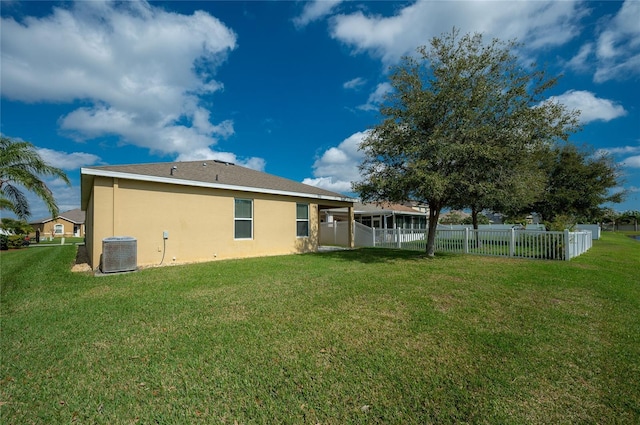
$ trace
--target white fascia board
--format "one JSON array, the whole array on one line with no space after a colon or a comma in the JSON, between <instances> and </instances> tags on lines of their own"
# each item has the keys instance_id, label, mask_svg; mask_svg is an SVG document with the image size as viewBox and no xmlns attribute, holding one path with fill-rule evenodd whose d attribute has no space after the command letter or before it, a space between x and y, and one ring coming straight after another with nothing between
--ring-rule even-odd
<instances>
[{"instance_id":1,"label":"white fascia board","mask_svg":"<svg viewBox=\"0 0 640 425\"><path fill-rule=\"evenodd\" d=\"M372 211L364 210L360 210L354 209L354 214L358 215L369 216L367 215L376 216L383 215L387 216L396 215L422 216L428 217L428 214L417 211L413 212L404 211L386 210ZM332 208L331 210L337 213L345 213L348 211L344 208Z\"/></svg>"},{"instance_id":2,"label":"white fascia board","mask_svg":"<svg viewBox=\"0 0 640 425\"><path fill-rule=\"evenodd\" d=\"M151 176L139 174L127 173L87 168L81 168L81 175L88 175L104 177L118 178L141 181L161 183L208 188L240 191L254 193L279 195L331 201L355 202L355 199L347 197L329 196L327 195L285 191L272 189L267 189L251 187L231 185L198 181Z\"/></svg>"}]
</instances>

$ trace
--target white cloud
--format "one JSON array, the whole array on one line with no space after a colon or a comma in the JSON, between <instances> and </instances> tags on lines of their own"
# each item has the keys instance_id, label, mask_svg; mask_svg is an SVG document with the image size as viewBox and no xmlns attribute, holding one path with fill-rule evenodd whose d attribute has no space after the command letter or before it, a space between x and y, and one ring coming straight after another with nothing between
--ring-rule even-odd
<instances>
[{"instance_id":1,"label":"white cloud","mask_svg":"<svg viewBox=\"0 0 640 425\"><path fill-rule=\"evenodd\" d=\"M63 130L82 140L112 135L118 136L124 142L166 154L187 155L194 151L211 148L220 139L234 134L232 121L212 122L209 111L200 106L201 97L221 90L223 85L212 78L216 69L236 46L236 35L219 20L205 12L197 11L189 15L168 12L144 2L105 2L77 2L67 7L55 7L50 15L38 18L29 16L19 22L11 18L2 18L2 95L10 99L27 102L68 102L81 101L85 104L61 118L60 125Z\"/></svg>"},{"instance_id":2,"label":"white cloud","mask_svg":"<svg viewBox=\"0 0 640 425\"><path fill-rule=\"evenodd\" d=\"M634 168L640 168L640 145L636 146L630 146L629 145L625 146L605 148L599 149L594 153L597 155L613 155L619 158L619 162L623 167ZM623 157L627 156L627 158Z\"/></svg>"},{"instance_id":3,"label":"white cloud","mask_svg":"<svg viewBox=\"0 0 640 425\"><path fill-rule=\"evenodd\" d=\"M360 173L358 167L364 158L364 153L359 151L359 147L363 140L368 134L368 131L355 133L343 141L336 147L332 147L325 151L313 164L313 172L314 178L308 178L304 179L303 183L323 188L329 190L345 193L351 192L351 182L360 180Z\"/></svg>"},{"instance_id":4,"label":"white cloud","mask_svg":"<svg viewBox=\"0 0 640 425\"><path fill-rule=\"evenodd\" d=\"M589 68L588 62L590 58L594 52L594 47L592 43L587 43L581 47L579 51L567 64L568 67L579 71L586 70Z\"/></svg>"},{"instance_id":5,"label":"white cloud","mask_svg":"<svg viewBox=\"0 0 640 425\"><path fill-rule=\"evenodd\" d=\"M619 117L625 116L627 112L622 106L610 100L596 97L593 93L586 91L570 90L559 96L552 96L549 100L558 102L564 105L571 110L576 110L580 111L580 122L584 124L594 121L602 121L607 122Z\"/></svg>"},{"instance_id":6,"label":"white cloud","mask_svg":"<svg viewBox=\"0 0 640 425\"><path fill-rule=\"evenodd\" d=\"M316 0L306 2L301 15L293 19L295 26L299 28L305 26L314 21L318 20L331 13L334 8L344 0Z\"/></svg>"},{"instance_id":7,"label":"white cloud","mask_svg":"<svg viewBox=\"0 0 640 425\"><path fill-rule=\"evenodd\" d=\"M259 171L263 171L265 170L266 162L263 158L256 157L252 157L245 160L240 161L239 164L240 165Z\"/></svg>"},{"instance_id":8,"label":"white cloud","mask_svg":"<svg viewBox=\"0 0 640 425\"><path fill-rule=\"evenodd\" d=\"M236 164L259 171L264 171L266 163L262 158L253 157L245 159L238 158L235 154L228 152L222 152L216 151L206 148L202 148L187 153L181 154L177 157L176 161L214 160L218 160Z\"/></svg>"},{"instance_id":9,"label":"white cloud","mask_svg":"<svg viewBox=\"0 0 640 425\"><path fill-rule=\"evenodd\" d=\"M614 80L621 80L632 78L640 73L640 26L638 22L640 15L640 3L636 0L628 0L621 4L620 9L616 15L607 20L602 20L601 29L597 34L595 42L588 42L581 47L579 51L567 64L571 69L579 71L594 71L593 80L598 83Z\"/></svg>"},{"instance_id":10,"label":"white cloud","mask_svg":"<svg viewBox=\"0 0 640 425\"><path fill-rule=\"evenodd\" d=\"M640 74L640 26L638 22L640 15L640 3L636 0L626 0L616 15L599 35L596 45L595 54L597 61L597 67L594 77L594 82L602 82L614 79L624 79Z\"/></svg>"},{"instance_id":11,"label":"white cloud","mask_svg":"<svg viewBox=\"0 0 640 425\"><path fill-rule=\"evenodd\" d=\"M78 152L68 153L45 148L37 148L36 151L44 162L51 166L65 170L75 170L84 166L94 165L100 161L100 157L93 154Z\"/></svg>"},{"instance_id":12,"label":"white cloud","mask_svg":"<svg viewBox=\"0 0 640 425\"><path fill-rule=\"evenodd\" d=\"M352 191L350 182L346 181L339 180L335 181L329 177L322 177L318 178L305 178L302 183L312 186L340 193L349 193Z\"/></svg>"},{"instance_id":13,"label":"white cloud","mask_svg":"<svg viewBox=\"0 0 640 425\"><path fill-rule=\"evenodd\" d=\"M364 85L366 82L366 80L360 77L358 77L344 83L342 88L349 89L357 89Z\"/></svg>"},{"instance_id":14,"label":"white cloud","mask_svg":"<svg viewBox=\"0 0 640 425\"><path fill-rule=\"evenodd\" d=\"M627 155L631 154L640 153L640 146L624 146L620 147L608 148L600 149L598 152L602 151L613 155Z\"/></svg>"},{"instance_id":15,"label":"white cloud","mask_svg":"<svg viewBox=\"0 0 640 425\"><path fill-rule=\"evenodd\" d=\"M634 168L640 168L640 155L636 155L638 156L632 156L627 158L622 161L622 165L627 167Z\"/></svg>"},{"instance_id":16,"label":"white cloud","mask_svg":"<svg viewBox=\"0 0 640 425\"><path fill-rule=\"evenodd\" d=\"M60 180L57 179L51 182L47 182L47 186L51 189L54 194L56 202L60 211L63 212L80 207L80 187L69 186ZM34 208L34 212L33 217L43 217L49 214L42 204L43 211L44 212L37 216Z\"/></svg>"},{"instance_id":17,"label":"white cloud","mask_svg":"<svg viewBox=\"0 0 640 425\"><path fill-rule=\"evenodd\" d=\"M390 83L386 82L377 85L375 90L370 94L366 103L357 107L358 109L368 111L378 110L379 106L384 100L386 95L391 92L393 88Z\"/></svg>"},{"instance_id":18,"label":"white cloud","mask_svg":"<svg viewBox=\"0 0 640 425\"><path fill-rule=\"evenodd\" d=\"M414 53L416 46L428 44L431 38L450 31L454 26L464 32L480 32L489 37L495 37L506 40L516 38L525 45L527 49L536 49L545 47L562 45L577 36L579 32L578 22L587 12L580 2L552 2L454 1L450 2L419 0L414 3L399 10L397 14L391 17L367 16L362 11L334 16L331 21L331 36L351 46L358 52L367 52L382 59L386 64L397 62L403 55Z\"/></svg>"}]
</instances>

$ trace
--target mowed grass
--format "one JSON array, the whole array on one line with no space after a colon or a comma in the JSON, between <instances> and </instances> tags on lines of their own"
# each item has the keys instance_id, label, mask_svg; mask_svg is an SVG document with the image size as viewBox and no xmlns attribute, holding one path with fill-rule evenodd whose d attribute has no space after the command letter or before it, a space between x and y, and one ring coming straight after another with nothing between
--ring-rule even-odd
<instances>
[{"instance_id":1,"label":"mowed grass","mask_svg":"<svg viewBox=\"0 0 640 425\"><path fill-rule=\"evenodd\" d=\"M444 254L428 260L418 252L373 249L229 261L152 269L102 277L70 273L76 246L3 252L0 256L2 284L1 313L0 422L4 424L186 424L199 423L212 424L324 424L529 423L640 423L640 243L622 234L606 233L587 254L568 262L533 261Z\"/></svg>"},{"instance_id":2,"label":"mowed grass","mask_svg":"<svg viewBox=\"0 0 640 425\"><path fill-rule=\"evenodd\" d=\"M62 244L62 237L56 237L51 240L48 236L42 236L39 242L35 242L35 238L31 238L31 246L52 245L58 245ZM84 243L84 237L64 237L64 244L79 244Z\"/></svg>"}]
</instances>

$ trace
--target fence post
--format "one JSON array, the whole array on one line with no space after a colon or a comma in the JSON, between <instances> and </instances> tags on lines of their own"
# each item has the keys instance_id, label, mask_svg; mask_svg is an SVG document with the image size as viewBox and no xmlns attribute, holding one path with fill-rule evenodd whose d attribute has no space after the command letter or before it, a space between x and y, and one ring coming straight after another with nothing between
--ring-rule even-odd
<instances>
[{"instance_id":1,"label":"fence post","mask_svg":"<svg viewBox=\"0 0 640 425\"><path fill-rule=\"evenodd\" d=\"M469 228L465 227L464 246L464 253L467 254L469 253Z\"/></svg>"},{"instance_id":2,"label":"fence post","mask_svg":"<svg viewBox=\"0 0 640 425\"><path fill-rule=\"evenodd\" d=\"M375 227L372 227L372 246L375 247L376 245L376 231Z\"/></svg>"},{"instance_id":3,"label":"fence post","mask_svg":"<svg viewBox=\"0 0 640 425\"><path fill-rule=\"evenodd\" d=\"M567 261L571 259L570 235L569 229L565 229L564 232L564 252L565 258L563 258Z\"/></svg>"},{"instance_id":4,"label":"fence post","mask_svg":"<svg viewBox=\"0 0 640 425\"><path fill-rule=\"evenodd\" d=\"M512 227L510 230L510 234L509 253L509 257L513 257L515 254L515 229Z\"/></svg>"},{"instance_id":5,"label":"fence post","mask_svg":"<svg viewBox=\"0 0 640 425\"><path fill-rule=\"evenodd\" d=\"M397 248L401 249L401 239L400 228L398 227L396 228L396 232Z\"/></svg>"}]
</instances>

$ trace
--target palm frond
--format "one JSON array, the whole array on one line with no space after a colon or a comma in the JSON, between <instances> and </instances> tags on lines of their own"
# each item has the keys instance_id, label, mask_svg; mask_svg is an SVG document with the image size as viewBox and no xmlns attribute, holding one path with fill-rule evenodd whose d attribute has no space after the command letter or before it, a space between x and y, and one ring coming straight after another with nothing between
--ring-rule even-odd
<instances>
[{"instance_id":1,"label":"palm frond","mask_svg":"<svg viewBox=\"0 0 640 425\"><path fill-rule=\"evenodd\" d=\"M58 208L53 194L41 177L57 177L70 186L70 181L62 169L47 164L40 156L32 144L24 141L15 141L6 137L0 137L0 189L5 200L2 204L21 218L27 218L30 214L28 202L24 195L13 183L17 184L41 198L47 206L53 217L58 216Z\"/></svg>"}]
</instances>

